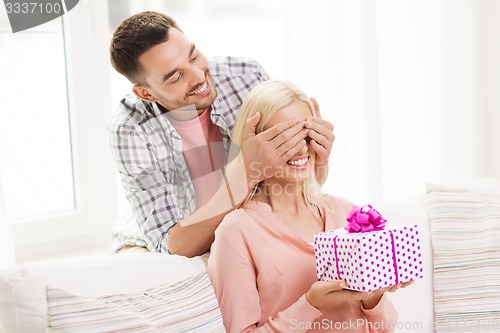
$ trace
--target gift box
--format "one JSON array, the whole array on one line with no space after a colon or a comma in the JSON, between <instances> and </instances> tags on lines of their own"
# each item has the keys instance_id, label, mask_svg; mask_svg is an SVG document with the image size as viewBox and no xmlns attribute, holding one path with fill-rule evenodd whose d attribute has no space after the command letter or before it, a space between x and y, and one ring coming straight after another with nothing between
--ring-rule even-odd
<instances>
[{"instance_id":1,"label":"gift box","mask_svg":"<svg viewBox=\"0 0 500 333\"><path fill-rule=\"evenodd\" d=\"M348 289L367 292L413 280L423 277L422 258L418 227L414 225L396 225L386 226L386 221L381 214L370 206L366 205L362 207L354 206L347 219L349 223L345 228L315 234L314 243L316 262L316 268L318 280L329 281L341 279L345 281Z\"/></svg>"}]
</instances>

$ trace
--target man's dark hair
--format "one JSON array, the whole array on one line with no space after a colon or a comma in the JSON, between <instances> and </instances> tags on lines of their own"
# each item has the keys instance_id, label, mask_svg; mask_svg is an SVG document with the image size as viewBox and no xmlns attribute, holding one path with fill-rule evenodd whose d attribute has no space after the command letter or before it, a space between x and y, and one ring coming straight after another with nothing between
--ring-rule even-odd
<instances>
[{"instance_id":1,"label":"man's dark hair","mask_svg":"<svg viewBox=\"0 0 500 333\"><path fill-rule=\"evenodd\" d=\"M164 42L168 41L168 33L170 28L180 29L172 18L162 13L150 11L146 11L134 15L123 21L115 31L112 38L110 46L110 59L113 66L118 72L125 76L128 80L134 84L144 84L142 76L142 69L139 63L138 58L144 53L153 47Z\"/></svg>"}]
</instances>

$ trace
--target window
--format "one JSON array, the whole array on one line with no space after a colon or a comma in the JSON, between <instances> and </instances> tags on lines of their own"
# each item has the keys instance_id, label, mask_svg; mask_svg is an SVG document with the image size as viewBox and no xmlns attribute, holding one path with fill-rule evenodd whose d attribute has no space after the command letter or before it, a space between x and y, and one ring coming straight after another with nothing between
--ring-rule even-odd
<instances>
[{"instance_id":1,"label":"window","mask_svg":"<svg viewBox=\"0 0 500 333\"><path fill-rule=\"evenodd\" d=\"M109 44L107 4L98 0L89 0L78 5L62 17L32 29L14 34L10 33L7 17L0 17L0 46L1 96L0 147L2 154L0 168L17 261L23 262L54 255L94 248L105 248L109 245L111 225L116 221L116 193L115 172L107 143L106 129L112 110L110 93L108 43Z\"/></svg>"},{"instance_id":2,"label":"window","mask_svg":"<svg viewBox=\"0 0 500 333\"><path fill-rule=\"evenodd\" d=\"M3 78L0 82L0 91L10 93L2 99L0 130L0 149L2 156L0 167L6 200L7 216L13 223L17 220L30 217L74 209L73 167L70 140L71 136L67 93L63 25L62 19L60 18L25 32L15 33L1 33L0 40L2 51L0 55L0 68ZM2 27L8 26L4 20L3 16Z\"/></svg>"}]
</instances>

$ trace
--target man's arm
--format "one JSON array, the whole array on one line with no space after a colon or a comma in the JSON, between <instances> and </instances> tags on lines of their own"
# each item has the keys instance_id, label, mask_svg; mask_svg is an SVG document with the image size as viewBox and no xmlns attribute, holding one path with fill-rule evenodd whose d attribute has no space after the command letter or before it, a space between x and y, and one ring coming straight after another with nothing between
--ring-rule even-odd
<instances>
[{"instance_id":1,"label":"man's arm","mask_svg":"<svg viewBox=\"0 0 500 333\"><path fill-rule=\"evenodd\" d=\"M303 148L306 143L304 139L308 130L304 129L304 124L295 119L277 125L255 136L255 128L260 118L260 114L258 114L246 122L244 140L241 149L241 153L226 167L225 182L210 200L191 215L180 221L173 227L167 240L169 252L190 257L203 254L209 250L214 238L214 232L226 214L239 207L246 197L251 189L261 181L273 174L275 168L282 165Z\"/></svg>"},{"instance_id":2,"label":"man's arm","mask_svg":"<svg viewBox=\"0 0 500 333\"><path fill-rule=\"evenodd\" d=\"M176 181L172 173L167 174L162 170L175 167L169 164L161 166L151 145L148 136L134 124L125 124L120 121L109 126L110 144L112 155L121 178L124 191L137 223L136 231L131 225L131 230L116 230L127 244L133 244L139 240L144 240L149 251L158 252L167 252L166 243L162 241L164 237L182 215L182 211L178 204L176 192ZM164 163L170 163L169 159Z\"/></svg>"}]
</instances>

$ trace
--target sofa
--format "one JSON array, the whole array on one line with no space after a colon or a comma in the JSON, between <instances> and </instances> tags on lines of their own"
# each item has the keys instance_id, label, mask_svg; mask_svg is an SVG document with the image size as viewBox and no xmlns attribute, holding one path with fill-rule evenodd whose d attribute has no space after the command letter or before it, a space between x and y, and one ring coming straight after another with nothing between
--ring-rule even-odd
<instances>
[{"instance_id":1,"label":"sofa","mask_svg":"<svg viewBox=\"0 0 500 333\"><path fill-rule=\"evenodd\" d=\"M143 326L145 332L157 331L168 332L224 332L222 322L214 294L205 273L206 257L187 258L178 256L153 253L125 253L63 259L27 264L0 271L0 333L27 332L69 332L77 330L95 332L97 327L109 326L111 331L123 331L119 324L128 320L126 328ZM443 213L451 210L441 208L447 200L456 200L460 195L468 195L463 204L455 205L462 211L469 201L482 207L487 203L490 219L500 231L500 179L487 179L476 183L471 187L450 187L427 185L427 191L405 201L372 203L387 219L389 224L419 225L424 271L424 276L409 287L389 295L398 310L399 316L396 332L435 332L438 308L440 319L450 320L445 306L436 307L436 299L442 304L448 304L454 300L448 290L449 299L436 298L435 287L446 288L447 284L436 284L434 280L443 277L436 274L434 264L436 257L432 235L444 235L437 228L444 219ZM170 315L156 326L151 326L144 320L133 315L134 311L145 307L155 308L157 312L152 314L152 319L164 314ZM487 244L492 248L493 258L499 259L498 243L495 239ZM500 285L498 270L489 278L493 287ZM488 309L482 304L480 308L490 314L496 312ZM477 276L471 283L485 284ZM479 220L484 221L485 211L481 209ZM189 295L200 295L200 289L203 295L194 300ZM436 331L447 328L442 325ZM129 303L135 303L134 307L130 308ZM492 228L490 223L485 228ZM493 237L500 237L497 232Z\"/></svg>"}]
</instances>

